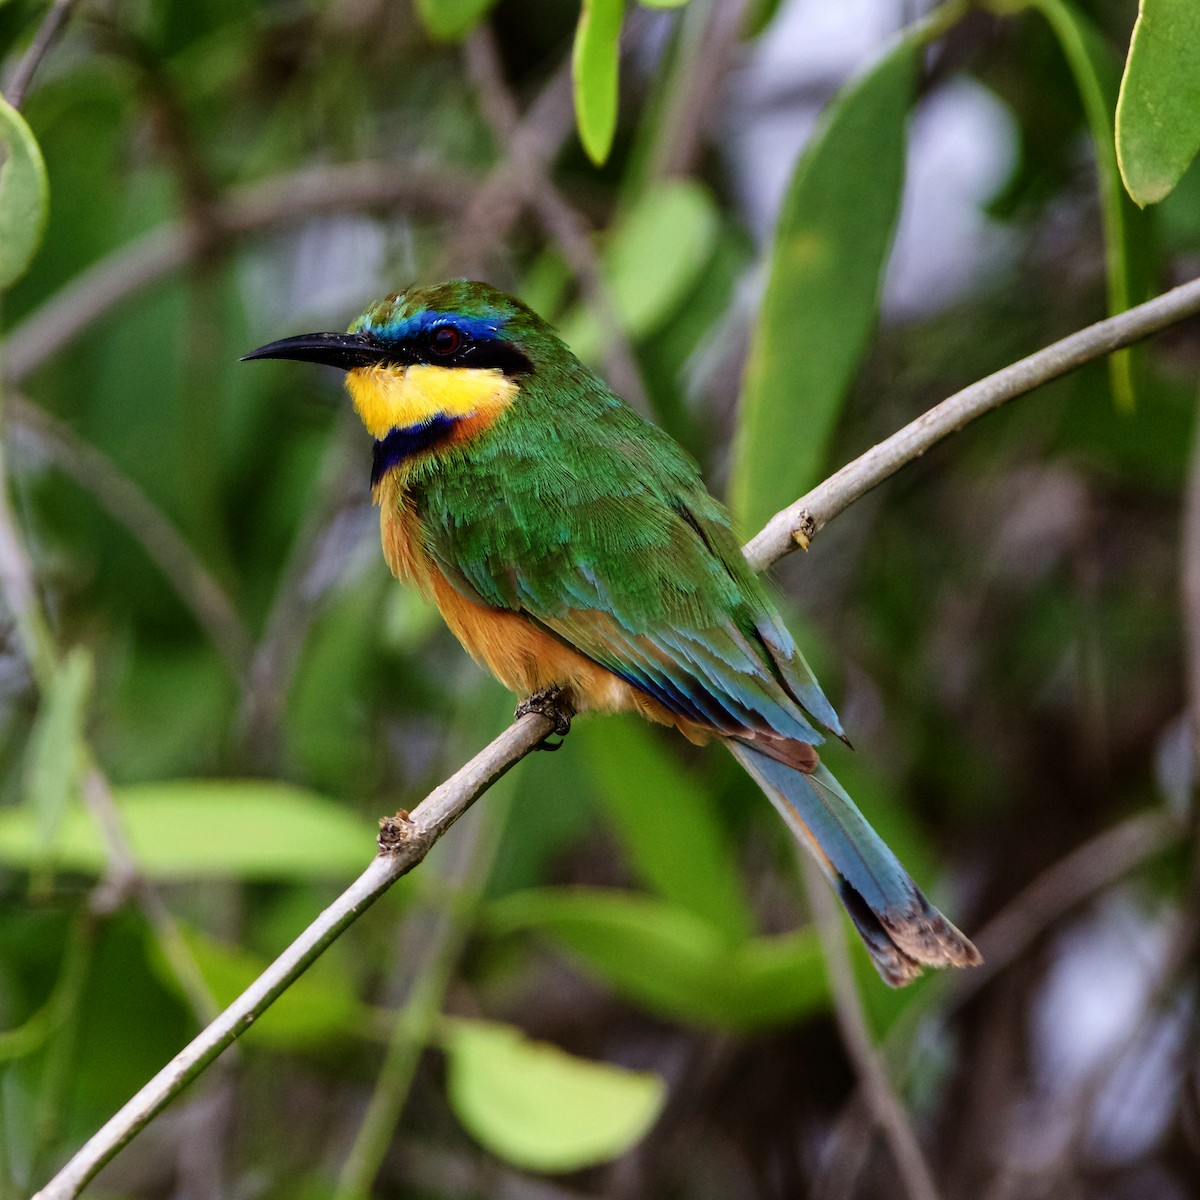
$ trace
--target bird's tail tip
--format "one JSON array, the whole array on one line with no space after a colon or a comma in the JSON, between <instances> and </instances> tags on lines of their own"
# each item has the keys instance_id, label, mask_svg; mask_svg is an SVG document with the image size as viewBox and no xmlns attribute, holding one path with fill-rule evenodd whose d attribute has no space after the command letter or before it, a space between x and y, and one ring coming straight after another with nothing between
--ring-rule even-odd
<instances>
[{"instance_id":1,"label":"bird's tail tip","mask_svg":"<svg viewBox=\"0 0 1200 1200\"><path fill-rule=\"evenodd\" d=\"M843 876L837 879L837 891L869 954L873 964L884 981L893 987L903 987L920 977L926 968L971 967L980 965L984 960L976 946L913 886L912 905L901 911L890 909L882 913L874 911Z\"/></svg>"},{"instance_id":2,"label":"bird's tail tip","mask_svg":"<svg viewBox=\"0 0 1200 1200\"><path fill-rule=\"evenodd\" d=\"M777 748L730 741L730 749L766 793L800 840L813 854L839 894L880 975L890 986L901 987L917 978L925 967L969 967L983 962L978 950L939 910L932 906L890 849L873 830L844 789L817 758L810 745L794 745L790 757L784 758Z\"/></svg>"}]
</instances>

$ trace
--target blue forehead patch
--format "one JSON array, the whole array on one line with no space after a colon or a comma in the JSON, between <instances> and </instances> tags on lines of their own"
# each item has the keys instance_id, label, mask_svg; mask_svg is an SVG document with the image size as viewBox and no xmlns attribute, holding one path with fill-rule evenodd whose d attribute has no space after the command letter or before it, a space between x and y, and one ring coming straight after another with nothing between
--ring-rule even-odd
<instances>
[{"instance_id":1,"label":"blue forehead patch","mask_svg":"<svg viewBox=\"0 0 1200 1200\"><path fill-rule=\"evenodd\" d=\"M476 341L496 340L508 318L498 314L493 317L470 316L458 313L427 310L409 316L382 322L373 321L367 318L362 319L352 327L352 332L365 332L382 340L398 342L413 338L443 325L453 325Z\"/></svg>"}]
</instances>

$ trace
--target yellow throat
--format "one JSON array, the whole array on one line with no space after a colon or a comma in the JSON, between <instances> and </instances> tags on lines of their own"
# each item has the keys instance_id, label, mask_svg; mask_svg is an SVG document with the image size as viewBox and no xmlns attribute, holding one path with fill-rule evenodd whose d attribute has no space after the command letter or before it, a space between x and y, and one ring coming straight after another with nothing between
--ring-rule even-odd
<instances>
[{"instance_id":1,"label":"yellow throat","mask_svg":"<svg viewBox=\"0 0 1200 1200\"><path fill-rule=\"evenodd\" d=\"M349 370L344 378L355 410L369 433L376 439L382 439L393 429L421 425L439 416L452 418L496 416L513 401L518 390L518 384L497 368L445 367L427 364L408 365L384 364Z\"/></svg>"}]
</instances>

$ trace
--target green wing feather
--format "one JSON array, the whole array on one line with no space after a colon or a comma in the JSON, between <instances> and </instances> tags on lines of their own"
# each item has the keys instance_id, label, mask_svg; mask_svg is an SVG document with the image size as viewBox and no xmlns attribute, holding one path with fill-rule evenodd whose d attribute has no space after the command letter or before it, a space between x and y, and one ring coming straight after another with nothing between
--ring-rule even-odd
<instances>
[{"instance_id":1,"label":"green wing feather","mask_svg":"<svg viewBox=\"0 0 1200 1200\"><path fill-rule=\"evenodd\" d=\"M475 601L524 614L585 655L659 700L674 713L734 736L763 732L811 743L821 742L814 720L841 734L840 723L787 632L763 586L744 562L724 509L706 491L695 466L671 439L636 415L586 371L557 385L541 371L505 415L479 438L451 452L459 459L416 468L408 481L426 548L452 584Z\"/></svg>"}]
</instances>

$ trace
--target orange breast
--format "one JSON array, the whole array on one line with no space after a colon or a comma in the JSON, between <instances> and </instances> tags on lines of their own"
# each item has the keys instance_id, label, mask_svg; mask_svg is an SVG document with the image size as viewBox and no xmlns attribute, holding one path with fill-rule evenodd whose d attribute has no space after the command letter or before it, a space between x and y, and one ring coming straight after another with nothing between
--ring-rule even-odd
<instances>
[{"instance_id":1,"label":"orange breast","mask_svg":"<svg viewBox=\"0 0 1200 1200\"><path fill-rule=\"evenodd\" d=\"M488 668L501 683L522 697L556 686L567 690L577 711L593 710L608 711L634 710L659 723L678 726L689 739L702 744L710 734L689 722L677 720L665 707L517 613L485 606L465 596L446 579L423 547L418 517L406 497L397 471L382 479L374 495L381 508L381 538L385 558L394 575L411 583L436 605L452 632L476 661Z\"/></svg>"}]
</instances>

